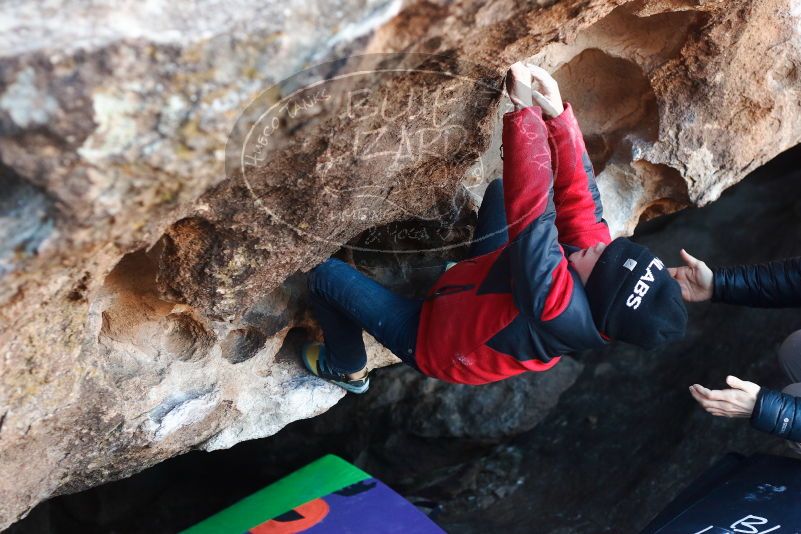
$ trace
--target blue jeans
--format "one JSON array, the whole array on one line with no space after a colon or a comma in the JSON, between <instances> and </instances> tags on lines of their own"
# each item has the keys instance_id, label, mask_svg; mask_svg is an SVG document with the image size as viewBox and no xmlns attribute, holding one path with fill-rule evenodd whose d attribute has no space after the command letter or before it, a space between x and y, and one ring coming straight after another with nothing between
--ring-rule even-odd
<instances>
[{"instance_id":1,"label":"blue jeans","mask_svg":"<svg viewBox=\"0 0 801 534\"><path fill-rule=\"evenodd\" d=\"M323 331L328 363L333 371L345 374L358 371L365 367L367 359L362 337L362 329L366 331L405 363L417 369L415 358L416 339L421 309L424 299L403 297L392 292L344 262L336 259L328 259L310 272L308 280L312 310ZM506 243L508 238L501 179L495 179L487 188L479 211L476 229L468 258L491 252Z\"/></svg>"}]
</instances>

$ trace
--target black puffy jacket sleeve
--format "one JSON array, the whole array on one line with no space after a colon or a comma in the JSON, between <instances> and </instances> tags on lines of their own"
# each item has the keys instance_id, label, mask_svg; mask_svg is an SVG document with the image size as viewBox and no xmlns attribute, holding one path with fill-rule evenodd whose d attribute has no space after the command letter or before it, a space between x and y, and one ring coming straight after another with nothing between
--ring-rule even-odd
<instances>
[{"instance_id":1,"label":"black puffy jacket sleeve","mask_svg":"<svg viewBox=\"0 0 801 534\"><path fill-rule=\"evenodd\" d=\"M753 427L758 430L796 442L801 442L801 398L777 391L761 388L750 420Z\"/></svg>"},{"instance_id":2,"label":"black puffy jacket sleeve","mask_svg":"<svg viewBox=\"0 0 801 534\"><path fill-rule=\"evenodd\" d=\"M801 306L801 257L761 264L717 268L713 269L713 301L757 307L796 307Z\"/></svg>"}]
</instances>

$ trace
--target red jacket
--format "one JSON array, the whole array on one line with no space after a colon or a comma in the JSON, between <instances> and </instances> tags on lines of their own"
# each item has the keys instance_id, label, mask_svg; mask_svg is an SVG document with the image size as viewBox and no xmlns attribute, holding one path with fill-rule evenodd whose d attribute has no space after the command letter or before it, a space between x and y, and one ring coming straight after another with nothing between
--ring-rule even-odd
<instances>
[{"instance_id":1,"label":"red jacket","mask_svg":"<svg viewBox=\"0 0 801 534\"><path fill-rule=\"evenodd\" d=\"M509 241L494 252L461 261L443 273L431 289L423 305L416 344L416 361L422 373L454 383L481 384L496 381L528 371L544 371L555 365L561 355L606 344L594 325L584 289L577 274L568 264L562 244L572 251L611 241L590 161L570 104L566 104L564 112L555 118L543 121L541 108L535 106L504 114L503 120L503 186Z\"/></svg>"}]
</instances>

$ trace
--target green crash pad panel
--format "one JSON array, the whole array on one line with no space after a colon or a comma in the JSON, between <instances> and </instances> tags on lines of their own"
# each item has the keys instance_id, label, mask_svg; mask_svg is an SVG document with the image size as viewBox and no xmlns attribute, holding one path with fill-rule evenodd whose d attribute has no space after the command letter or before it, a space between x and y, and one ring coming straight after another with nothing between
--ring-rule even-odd
<instances>
[{"instance_id":1,"label":"green crash pad panel","mask_svg":"<svg viewBox=\"0 0 801 534\"><path fill-rule=\"evenodd\" d=\"M215 534L236 533L265 534L365 532L386 533L440 533L444 532L408 501L378 480L337 456L327 455L234 504L183 532L189 534Z\"/></svg>"}]
</instances>

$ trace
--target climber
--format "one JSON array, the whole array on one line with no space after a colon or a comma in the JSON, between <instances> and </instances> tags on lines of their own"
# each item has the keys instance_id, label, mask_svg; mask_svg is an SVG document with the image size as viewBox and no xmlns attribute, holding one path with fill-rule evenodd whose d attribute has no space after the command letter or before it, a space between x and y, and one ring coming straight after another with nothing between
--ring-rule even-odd
<instances>
[{"instance_id":1,"label":"climber","mask_svg":"<svg viewBox=\"0 0 801 534\"><path fill-rule=\"evenodd\" d=\"M719 390L711 390L698 384L690 385L690 393L706 411L715 416L750 418L750 423L754 428L789 440L792 448L801 454L801 369L801 329L789 335L780 347L778 354L779 363L791 384L780 392L762 388L757 384L742 380L735 376L727 376L726 381L730 388ZM683 298L688 302L710 301L766 308L801 307L801 257L763 264L710 269L707 264L682 250L681 255L686 265L668 270L681 287Z\"/></svg>"},{"instance_id":2,"label":"climber","mask_svg":"<svg viewBox=\"0 0 801 534\"><path fill-rule=\"evenodd\" d=\"M683 337L687 316L680 289L660 260L647 249L624 238L610 239L592 169L571 104L562 102L557 83L543 68L516 62L508 71L505 85L515 109L503 115L502 148L503 178L489 183L481 205L469 257L445 269L423 300L397 296L340 260L330 259L313 269L308 279L312 308L322 328L325 343L309 343L302 349L302 360L310 372L357 394L367 390L369 381L361 329L366 330L403 361L424 374L450 382L476 385L500 380L528 371L544 371L556 365L562 355L604 346L611 338L650 348Z\"/></svg>"}]
</instances>

